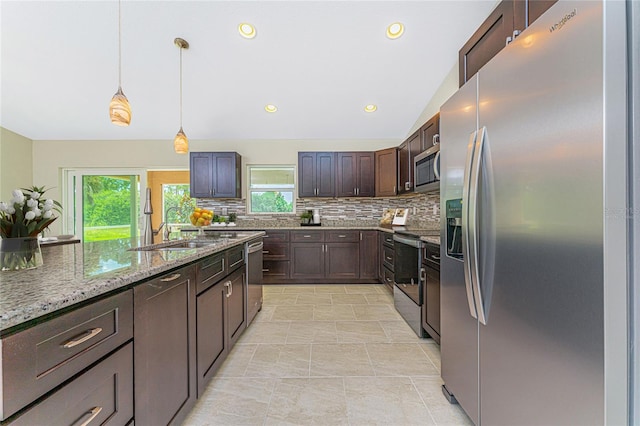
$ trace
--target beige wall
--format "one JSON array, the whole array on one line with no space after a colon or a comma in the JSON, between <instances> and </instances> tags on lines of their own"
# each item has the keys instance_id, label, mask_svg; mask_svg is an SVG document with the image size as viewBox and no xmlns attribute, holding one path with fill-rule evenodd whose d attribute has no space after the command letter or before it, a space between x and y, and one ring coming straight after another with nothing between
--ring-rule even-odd
<instances>
[{"instance_id":1,"label":"beige wall","mask_svg":"<svg viewBox=\"0 0 640 426\"><path fill-rule=\"evenodd\" d=\"M44 185L44 183L33 181L32 171L33 167L32 153L33 151L33 144L31 140L4 128L0 127L0 200L7 201L11 198L11 191L17 188L24 188L31 187L34 183L38 186ZM47 187L54 186L46 184Z\"/></svg>"},{"instance_id":2,"label":"beige wall","mask_svg":"<svg viewBox=\"0 0 640 426\"><path fill-rule=\"evenodd\" d=\"M439 111L441 105L445 102L458 90L459 86L458 64L456 63L447 75L431 99L410 130L407 134L407 138L412 134Z\"/></svg>"},{"instance_id":3,"label":"beige wall","mask_svg":"<svg viewBox=\"0 0 640 426\"><path fill-rule=\"evenodd\" d=\"M189 156L174 154L172 139L167 140L125 141L33 141L33 181L48 187L56 187L47 193L53 198L61 201L62 176L60 171L64 168L139 168L154 170L187 170L189 166ZM242 180L246 182L246 164L297 164L297 151L358 151L375 150L398 145L400 140L237 140L222 140L218 141L190 141L190 151L236 151L242 155ZM60 221L56 221L51 227L53 234L60 232Z\"/></svg>"}]
</instances>

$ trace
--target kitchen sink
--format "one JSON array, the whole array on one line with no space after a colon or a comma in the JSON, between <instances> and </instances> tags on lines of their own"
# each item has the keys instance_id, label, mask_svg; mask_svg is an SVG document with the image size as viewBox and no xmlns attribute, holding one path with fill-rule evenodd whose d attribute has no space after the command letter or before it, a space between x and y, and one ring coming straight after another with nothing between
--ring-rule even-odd
<instances>
[{"instance_id":1,"label":"kitchen sink","mask_svg":"<svg viewBox=\"0 0 640 426\"><path fill-rule=\"evenodd\" d=\"M172 243L164 243L133 248L129 251L175 251L186 250L210 246L216 243L213 241L177 241Z\"/></svg>"}]
</instances>

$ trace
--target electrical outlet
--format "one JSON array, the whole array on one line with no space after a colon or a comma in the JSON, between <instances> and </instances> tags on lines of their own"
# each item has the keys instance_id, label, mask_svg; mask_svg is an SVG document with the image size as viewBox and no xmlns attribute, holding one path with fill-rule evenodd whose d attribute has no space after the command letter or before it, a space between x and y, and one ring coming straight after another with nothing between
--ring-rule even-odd
<instances>
[{"instance_id":1,"label":"electrical outlet","mask_svg":"<svg viewBox=\"0 0 640 426\"><path fill-rule=\"evenodd\" d=\"M228 214L228 208L226 207L222 207L221 212L222 216L227 216Z\"/></svg>"}]
</instances>

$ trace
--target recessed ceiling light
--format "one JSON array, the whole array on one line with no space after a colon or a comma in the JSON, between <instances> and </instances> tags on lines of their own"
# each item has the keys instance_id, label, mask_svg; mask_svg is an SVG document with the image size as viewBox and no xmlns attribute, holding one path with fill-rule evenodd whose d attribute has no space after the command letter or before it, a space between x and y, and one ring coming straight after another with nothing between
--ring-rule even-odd
<instances>
[{"instance_id":1,"label":"recessed ceiling light","mask_svg":"<svg viewBox=\"0 0 640 426\"><path fill-rule=\"evenodd\" d=\"M245 38L250 39L254 38L256 35L256 30L254 26L252 24L248 23L240 23L238 27L238 30L241 36Z\"/></svg>"},{"instance_id":2,"label":"recessed ceiling light","mask_svg":"<svg viewBox=\"0 0 640 426\"><path fill-rule=\"evenodd\" d=\"M273 113L277 111L278 109L275 105L269 104L267 104L264 108L266 112L271 113Z\"/></svg>"},{"instance_id":3,"label":"recessed ceiling light","mask_svg":"<svg viewBox=\"0 0 640 426\"><path fill-rule=\"evenodd\" d=\"M402 35L404 31L404 26L402 23L398 22L394 22L387 27L386 32L386 36L391 39L396 39L402 36Z\"/></svg>"},{"instance_id":4,"label":"recessed ceiling light","mask_svg":"<svg viewBox=\"0 0 640 426\"><path fill-rule=\"evenodd\" d=\"M377 106L373 104L369 104L364 107L364 111L369 113L374 112L377 110Z\"/></svg>"}]
</instances>

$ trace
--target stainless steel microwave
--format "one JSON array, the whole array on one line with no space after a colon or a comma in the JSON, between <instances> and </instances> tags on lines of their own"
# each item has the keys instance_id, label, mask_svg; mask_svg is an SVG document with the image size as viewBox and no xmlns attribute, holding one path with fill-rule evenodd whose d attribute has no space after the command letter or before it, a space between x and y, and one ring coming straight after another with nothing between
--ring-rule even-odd
<instances>
[{"instance_id":1,"label":"stainless steel microwave","mask_svg":"<svg viewBox=\"0 0 640 426\"><path fill-rule=\"evenodd\" d=\"M414 160L414 170L415 192L428 192L440 190L440 147L438 135L434 135L433 146L415 157Z\"/></svg>"}]
</instances>

